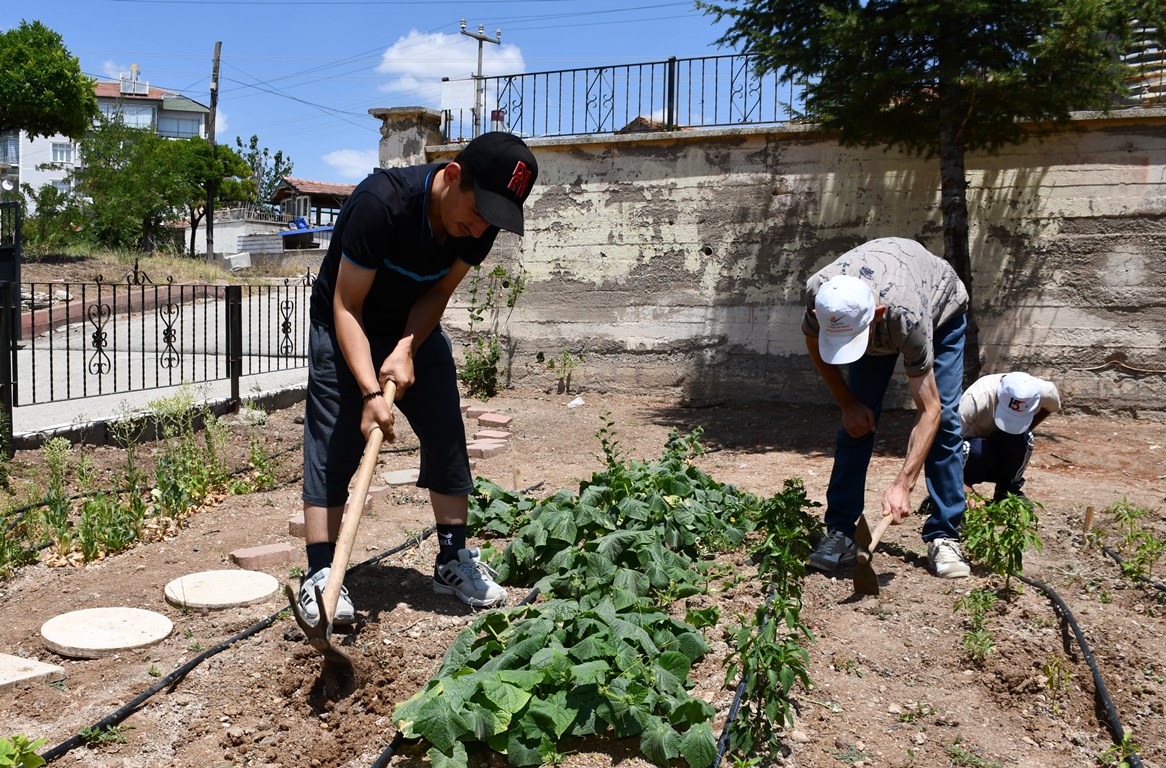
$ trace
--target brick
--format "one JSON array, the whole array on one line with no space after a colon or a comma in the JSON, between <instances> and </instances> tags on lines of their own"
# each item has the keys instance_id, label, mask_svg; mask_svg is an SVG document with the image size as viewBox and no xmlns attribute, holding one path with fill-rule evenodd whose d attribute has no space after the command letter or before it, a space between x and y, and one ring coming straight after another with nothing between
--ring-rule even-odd
<instances>
[{"instance_id":1,"label":"brick","mask_svg":"<svg viewBox=\"0 0 1166 768\"><path fill-rule=\"evenodd\" d=\"M496 427L503 428L508 426L511 422L513 417L492 412L483 414L477 418L480 426L489 427Z\"/></svg>"},{"instance_id":2,"label":"brick","mask_svg":"<svg viewBox=\"0 0 1166 768\"><path fill-rule=\"evenodd\" d=\"M379 499L387 496L390 488L387 484L382 486L372 486L368 489L365 501L365 511L367 511L372 503L373 502Z\"/></svg>"},{"instance_id":3,"label":"brick","mask_svg":"<svg viewBox=\"0 0 1166 768\"><path fill-rule=\"evenodd\" d=\"M487 410L489 410L484 404L478 401L469 400L471 401L463 401L460 406L461 411L464 415L470 407L475 407L484 408Z\"/></svg>"},{"instance_id":4,"label":"brick","mask_svg":"<svg viewBox=\"0 0 1166 768\"><path fill-rule=\"evenodd\" d=\"M411 485L415 485L419 477L419 468L406 469L384 472L382 475L383 480L390 486Z\"/></svg>"},{"instance_id":5,"label":"brick","mask_svg":"<svg viewBox=\"0 0 1166 768\"><path fill-rule=\"evenodd\" d=\"M236 550L230 553L230 560L242 568L250 570L261 570L265 568L286 564L291 561L295 551L291 545L284 543L277 543Z\"/></svg>"},{"instance_id":6,"label":"brick","mask_svg":"<svg viewBox=\"0 0 1166 768\"><path fill-rule=\"evenodd\" d=\"M467 451L471 457L480 458L488 458L499 454L509 450L509 444L503 441L484 440L482 441L475 441L467 444Z\"/></svg>"},{"instance_id":7,"label":"brick","mask_svg":"<svg viewBox=\"0 0 1166 768\"><path fill-rule=\"evenodd\" d=\"M476 432L473 436L474 440L508 440L512 435L512 433L508 431L496 430L483 430Z\"/></svg>"},{"instance_id":8,"label":"brick","mask_svg":"<svg viewBox=\"0 0 1166 768\"><path fill-rule=\"evenodd\" d=\"M471 405L465 409L465 414L467 418L475 419L486 413L493 411L490 407L483 405Z\"/></svg>"},{"instance_id":9,"label":"brick","mask_svg":"<svg viewBox=\"0 0 1166 768\"><path fill-rule=\"evenodd\" d=\"M289 535L302 539L305 538L305 519L302 511L292 516L288 521L289 529Z\"/></svg>"}]
</instances>

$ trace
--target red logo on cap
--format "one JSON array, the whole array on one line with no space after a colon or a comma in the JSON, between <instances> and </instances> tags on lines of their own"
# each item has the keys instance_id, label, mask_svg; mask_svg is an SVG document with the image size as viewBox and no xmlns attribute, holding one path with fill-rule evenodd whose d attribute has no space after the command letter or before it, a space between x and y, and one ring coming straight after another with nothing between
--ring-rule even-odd
<instances>
[{"instance_id":1,"label":"red logo on cap","mask_svg":"<svg viewBox=\"0 0 1166 768\"><path fill-rule=\"evenodd\" d=\"M1021 412L1027 410L1027 402L1024 400L1014 398L1010 398L1009 408L1014 411Z\"/></svg>"},{"instance_id":2,"label":"red logo on cap","mask_svg":"<svg viewBox=\"0 0 1166 768\"><path fill-rule=\"evenodd\" d=\"M512 192L521 199L524 199L531 183L532 174L527 168L524 162L518 160L507 187Z\"/></svg>"}]
</instances>

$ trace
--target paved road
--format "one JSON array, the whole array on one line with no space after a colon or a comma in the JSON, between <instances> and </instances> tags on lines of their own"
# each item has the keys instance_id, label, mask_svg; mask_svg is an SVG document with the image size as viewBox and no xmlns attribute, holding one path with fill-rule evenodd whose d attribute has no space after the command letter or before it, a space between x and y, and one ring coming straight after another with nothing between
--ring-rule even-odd
<instances>
[{"instance_id":1,"label":"paved road","mask_svg":"<svg viewBox=\"0 0 1166 768\"><path fill-rule=\"evenodd\" d=\"M186 381L199 402L221 402L230 397L225 350L221 349L226 327L225 303L215 297L177 304L178 309L168 313L155 309L127 314L114 313L95 322L89 314L72 313L68 322L51 331L25 336L16 356L16 404L13 415L13 431L19 445L22 437L69 432L79 425L114 420L125 415L150 409L151 403L174 395ZM243 400L301 389L306 385L306 308L302 293L290 300L286 291L245 294L242 310L243 344L239 393Z\"/></svg>"}]
</instances>

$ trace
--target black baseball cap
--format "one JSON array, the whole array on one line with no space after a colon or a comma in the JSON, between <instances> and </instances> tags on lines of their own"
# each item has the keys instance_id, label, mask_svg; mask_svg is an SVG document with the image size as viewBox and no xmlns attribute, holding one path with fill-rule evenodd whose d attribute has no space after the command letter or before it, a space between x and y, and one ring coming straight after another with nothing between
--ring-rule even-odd
<instances>
[{"instance_id":1,"label":"black baseball cap","mask_svg":"<svg viewBox=\"0 0 1166 768\"><path fill-rule=\"evenodd\" d=\"M521 235L525 232L522 205L528 196L538 174L537 161L522 139L508 132L494 131L485 133L474 139L456 156L455 161L470 171L474 181L475 203L481 217L489 224Z\"/></svg>"}]
</instances>

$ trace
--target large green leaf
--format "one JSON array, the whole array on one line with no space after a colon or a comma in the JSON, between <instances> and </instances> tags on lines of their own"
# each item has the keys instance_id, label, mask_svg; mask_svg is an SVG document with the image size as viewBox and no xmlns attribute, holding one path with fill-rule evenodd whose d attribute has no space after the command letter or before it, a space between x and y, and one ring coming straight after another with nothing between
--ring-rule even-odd
<instances>
[{"instance_id":1,"label":"large green leaf","mask_svg":"<svg viewBox=\"0 0 1166 768\"><path fill-rule=\"evenodd\" d=\"M414 735L423 738L443 753L450 754L456 741L472 732L470 723L465 719L460 701L456 707L443 695L425 701L414 718L408 730L402 722L402 732L411 731Z\"/></svg>"},{"instance_id":2,"label":"large green leaf","mask_svg":"<svg viewBox=\"0 0 1166 768\"><path fill-rule=\"evenodd\" d=\"M483 675L480 684L481 693L495 706L498 711L512 715L518 712L525 706L531 697L530 690L503 681L501 673L490 675ZM534 680L541 679L541 675L531 673L530 678Z\"/></svg>"},{"instance_id":3,"label":"large green leaf","mask_svg":"<svg viewBox=\"0 0 1166 768\"><path fill-rule=\"evenodd\" d=\"M707 721L692 726L682 736L680 742L680 751L690 768L707 768L713 764L716 758L716 740L711 726Z\"/></svg>"},{"instance_id":4,"label":"large green leaf","mask_svg":"<svg viewBox=\"0 0 1166 768\"><path fill-rule=\"evenodd\" d=\"M649 723L644 729L641 735L641 749L645 757L660 766L667 766L669 761L679 756L680 752L680 735L668 724L658 717L651 717Z\"/></svg>"},{"instance_id":5,"label":"large green leaf","mask_svg":"<svg viewBox=\"0 0 1166 768\"><path fill-rule=\"evenodd\" d=\"M451 751L448 753L443 752L435 747L429 750L427 754L432 768L464 768L468 763L468 755L463 743L459 742L455 742Z\"/></svg>"}]
</instances>

